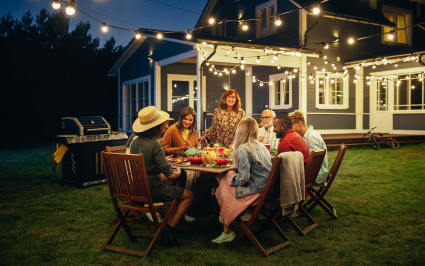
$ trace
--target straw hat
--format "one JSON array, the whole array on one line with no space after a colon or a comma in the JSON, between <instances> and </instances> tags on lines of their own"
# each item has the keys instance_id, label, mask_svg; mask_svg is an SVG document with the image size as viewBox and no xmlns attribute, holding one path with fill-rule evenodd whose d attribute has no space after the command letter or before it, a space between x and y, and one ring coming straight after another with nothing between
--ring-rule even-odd
<instances>
[{"instance_id":1,"label":"straw hat","mask_svg":"<svg viewBox=\"0 0 425 266\"><path fill-rule=\"evenodd\" d=\"M134 132L139 133L143 132L152 128L159 125L168 120L172 120L167 112L157 110L155 106L149 106L142 109L138 112L138 117L134 122L132 128Z\"/></svg>"}]
</instances>

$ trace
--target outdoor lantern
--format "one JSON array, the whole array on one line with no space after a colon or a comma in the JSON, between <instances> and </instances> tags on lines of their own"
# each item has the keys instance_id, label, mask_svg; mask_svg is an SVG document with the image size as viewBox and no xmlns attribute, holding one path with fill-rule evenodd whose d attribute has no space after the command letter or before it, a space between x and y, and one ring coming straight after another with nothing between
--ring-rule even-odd
<instances>
[{"instance_id":1,"label":"outdoor lantern","mask_svg":"<svg viewBox=\"0 0 425 266\"><path fill-rule=\"evenodd\" d=\"M53 9L58 10L61 6L60 1L52 1L52 5L51 3Z\"/></svg>"},{"instance_id":2,"label":"outdoor lantern","mask_svg":"<svg viewBox=\"0 0 425 266\"><path fill-rule=\"evenodd\" d=\"M66 14L70 16L73 16L74 15L76 11L76 7L75 0L71 0L68 4L65 10Z\"/></svg>"}]
</instances>

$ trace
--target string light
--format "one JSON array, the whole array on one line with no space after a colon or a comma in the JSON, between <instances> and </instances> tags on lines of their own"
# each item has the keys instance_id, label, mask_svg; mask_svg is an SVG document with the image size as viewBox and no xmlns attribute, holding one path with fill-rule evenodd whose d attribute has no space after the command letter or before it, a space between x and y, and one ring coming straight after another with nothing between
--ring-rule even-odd
<instances>
[{"instance_id":1,"label":"string light","mask_svg":"<svg viewBox=\"0 0 425 266\"><path fill-rule=\"evenodd\" d=\"M141 40L142 34L140 32L136 32L135 34L135 38L139 40L140 38Z\"/></svg>"},{"instance_id":2,"label":"string light","mask_svg":"<svg viewBox=\"0 0 425 266\"><path fill-rule=\"evenodd\" d=\"M76 8L75 0L70 0L65 10L66 14L70 16L71 16L75 15L76 11L76 10L75 6Z\"/></svg>"},{"instance_id":3,"label":"string light","mask_svg":"<svg viewBox=\"0 0 425 266\"><path fill-rule=\"evenodd\" d=\"M246 21L243 21L242 24L242 30L244 31L248 31L249 29L249 27Z\"/></svg>"},{"instance_id":4,"label":"string light","mask_svg":"<svg viewBox=\"0 0 425 266\"><path fill-rule=\"evenodd\" d=\"M192 39L192 35L188 29L186 32L185 38L188 40L191 40Z\"/></svg>"},{"instance_id":5,"label":"string light","mask_svg":"<svg viewBox=\"0 0 425 266\"><path fill-rule=\"evenodd\" d=\"M274 24L275 22L275 25L279 27L280 26L282 25L282 21L277 15L275 18Z\"/></svg>"},{"instance_id":6,"label":"string light","mask_svg":"<svg viewBox=\"0 0 425 266\"><path fill-rule=\"evenodd\" d=\"M355 39L353 37L349 37L347 41L349 45L353 45L355 43Z\"/></svg>"},{"instance_id":7,"label":"string light","mask_svg":"<svg viewBox=\"0 0 425 266\"><path fill-rule=\"evenodd\" d=\"M390 33L387 35L387 39L391 41L394 40L394 34Z\"/></svg>"},{"instance_id":8,"label":"string light","mask_svg":"<svg viewBox=\"0 0 425 266\"><path fill-rule=\"evenodd\" d=\"M324 46L324 49L329 49L330 45L329 47L329 44L326 43Z\"/></svg>"},{"instance_id":9,"label":"string light","mask_svg":"<svg viewBox=\"0 0 425 266\"><path fill-rule=\"evenodd\" d=\"M208 22L210 25L214 25L216 21L214 17L210 17L208 21Z\"/></svg>"},{"instance_id":10,"label":"string light","mask_svg":"<svg viewBox=\"0 0 425 266\"><path fill-rule=\"evenodd\" d=\"M159 40L162 40L164 36L163 35L161 32L159 32L156 34L156 38Z\"/></svg>"},{"instance_id":11,"label":"string light","mask_svg":"<svg viewBox=\"0 0 425 266\"><path fill-rule=\"evenodd\" d=\"M257 56L256 63L260 63L261 62L260 57L261 56Z\"/></svg>"},{"instance_id":12,"label":"string light","mask_svg":"<svg viewBox=\"0 0 425 266\"><path fill-rule=\"evenodd\" d=\"M60 9L61 6L60 1L52 1L51 6L52 4L52 8L56 10Z\"/></svg>"},{"instance_id":13,"label":"string light","mask_svg":"<svg viewBox=\"0 0 425 266\"><path fill-rule=\"evenodd\" d=\"M313 15L317 15L316 16L320 14L321 10L319 6L315 6L317 7L313 7L312 11Z\"/></svg>"},{"instance_id":14,"label":"string light","mask_svg":"<svg viewBox=\"0 0 425 266\"><path fill-rule=\"evenodd\" d=\"M107 33L109 30L109 28L107 24L106 23L102 23L101 27L101 31L104 33Z\"/></svg>"}]
</instances>

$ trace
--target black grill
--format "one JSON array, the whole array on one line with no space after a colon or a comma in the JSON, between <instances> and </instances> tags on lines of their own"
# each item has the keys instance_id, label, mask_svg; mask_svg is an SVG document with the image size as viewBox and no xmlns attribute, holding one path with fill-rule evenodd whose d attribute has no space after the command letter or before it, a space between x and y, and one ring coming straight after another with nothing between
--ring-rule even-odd
<instances>
[{"instance_id":1,"label":"black grill","mask_svg":"<svg viewBox=\"0 0 425 266\"><path fill-rule=\"evenodd\" d=\"M124 132L111 132L110 124L101 116L91 116L87 117L61 117L61 123L60 132L56 137L57 146L64 143L69 149L65 154L62 161L62 183L83 187L105 182L101 157L101 152L107 146L125 145L128 135Z\"/></svg>"}]
</instances>

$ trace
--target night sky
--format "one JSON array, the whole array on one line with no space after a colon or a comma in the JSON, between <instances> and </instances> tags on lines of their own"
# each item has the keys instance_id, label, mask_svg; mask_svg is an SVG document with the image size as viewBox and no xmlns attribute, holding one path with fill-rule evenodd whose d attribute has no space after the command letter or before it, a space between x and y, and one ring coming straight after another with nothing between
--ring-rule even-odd
<instances>
[{"instance_id":1,"label":"night sky","mask_svg":"<svg viewBox=\"0 0 425 266\"><path fill-rule=\"evenodd\" d=\"M208 0L107 0L76 0L77 6L82 8L91 15L107 23L125 28L129 28L133 29L140 28L150 28L166 30L185 30L194 26ZM53 11L50 0L0 0L0 17L10 11L13 17L21 17L27 10L31 11L34 16L38 13L40 9L45 8L50 11ZM92 26L91 32L92 36L97 37L101 40L101 44L112 35L117 40L117 44L126 45L133 36L132 32L123 31L115 29L111 29L108 34L102 34L99 29L100 24L77 11L77 14L71 20L70 30L74 28L75 24L82 20L89 21ZM171 5L172 7L166 5Z\"/></svg>"}]
</instances>

